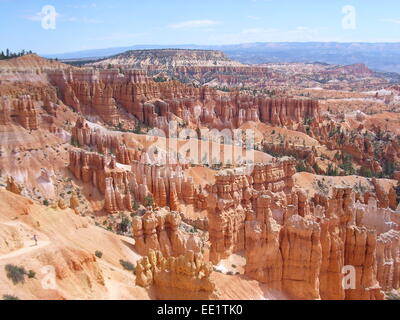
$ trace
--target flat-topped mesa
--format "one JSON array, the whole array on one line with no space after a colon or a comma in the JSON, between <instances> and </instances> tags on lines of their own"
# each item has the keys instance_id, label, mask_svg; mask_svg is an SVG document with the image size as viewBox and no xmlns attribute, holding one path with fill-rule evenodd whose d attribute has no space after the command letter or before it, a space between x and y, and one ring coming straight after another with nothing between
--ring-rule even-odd
<instances>
[{"instance_id":1,"label":"flat-topped mesa","mask_svg":"<svg viewBox=\"0 0 400 320\"><path fill-rule=\"evenodd\" d=\"M201 254L188 251L185 254L178 257L164 257L160 251L150 251L148 256L145 257L137 263L136 272L136 285L146 288L151 288L153 289L157 299L167 299L188 300L192 299L203 300L215 299L217 296L215 285L210 278L213 271L213 266L210 262L205 262Z\"/></svg>"},{"instance_id":2,"label":"flat-topped mesa","mask_svg":"<svg viewBox=\"0 0 400 320\"><path fill-rule=\"evenodd\" d=\"M197 252L201 252L201 243L194 238L193 235L189 236L181 231L181 218L179 213L170 211L166 209L160 209L155 212L151 210L146 212L142 217L136 216L133 220L132 224L133 236L135 240L135 250L142 255L148 255L151 250L160 250L164 256L178 256L190 250Z\"/></svg>"},{"instance_id":3,"label":"flat-topped mesa","mask_svg":"<svg viewBox=\"0 0 400 320\"><path fill-rule=\"evenodd\" d=\"M106 68L110 65L127 67L125 66L132 66L136 68L145 69L150 68L154 70L166 70L172 68L184 66L191 67L205 66L206 67L235 67L246 66L239 62L231 60L221 51L211 50L206 50L170 49L146 49L144 50L130 50L91 64L93 66Z\"/></svg>"},{"instance_id":4,"label":"flat-topped mesa","mask_svg":"<svg viewBox=\"0 0 400 320\"><path fill-rule=\"evenodd\" d=\"M274 76L274 72L267 67L255 65L248 65L233 61L226 57L224 53L219 51L201 50L164 49L160 50L132 50L89 65L89 66L100 67L104 69L112 66L124 68L128 66L138 68L145 70L151 75L160 79L166 79L170 78L179 80L186 83L199 83L201 84L210 83L221 86L244 86L258 84L265 84Z\"/></svg>"},{"instance_id":5,"label":"flat-topped mesa","mask_svg":"<svg viewBox=\"0 0 400 320\"><path fill-rule=\"evenodd\" d=\"M37 130L39 127L39 116L34 103L30 96L21 96L17 98L2 97L0 100L0 124L6 125L8 124L12 124L12 119L16 119L21 126L28 130Z\"/></svg>"}]
</instances>

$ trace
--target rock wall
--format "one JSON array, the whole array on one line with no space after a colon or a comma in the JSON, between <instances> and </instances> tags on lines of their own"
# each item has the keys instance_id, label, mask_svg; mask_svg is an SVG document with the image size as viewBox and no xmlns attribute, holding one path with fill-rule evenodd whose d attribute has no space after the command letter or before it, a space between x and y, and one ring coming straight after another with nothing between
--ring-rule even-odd
<instances>
[{"instance_id":1,"label":"rock wall","mask_svg":"<svg viewBox=\"0 0 400 320\"><path fill-rule=\"evenodd\" d=\"M130 183L132 176L130 172L123 169L118 168L114 158L112 158L95 153L88 152L82 150L80 151L70 150L70 159L69 168L76 178L82 182L91 184L97 188L104 196L104 209L108 212L112 213L120 211L132 211L133 205L133 199L130 190Z\"/></svg>"},{"instance_id":2,"label":"rock wall","mask_svg":"<svg viewBox=\"0 0 400 320\"><path fill-rule=\"evenodd\" d=\"M117 152L117 157L95 153L83 150L70 150L70 156L69 169L77 179L94 186L104 195L104 209L110 213L121 211L132 211L134 201L143 204L151 200L156 206L163 207L168 207L173 211L178 209L181 203L188 204L192 204L201 209L204 204L204 199L195 186L191 177L185 177L182 167L178 166L170 166L148 165L140 161L134 160L131 162L131 155L134 153L126 152L128 156L123 159L125 163L131 163L130 167L118 165L117 159L121 158Z\"/></svg>"},{"instance_id":3,"label":"rock wall","mask_svg":"<svg viewBox=\"0 0 400 320\"><path fill-rule=\"evenodd\" d=\"M142 154L138 149L127 148L124 139L120 133L116 132L114 133L96 128L92 128L83 118L79 118L76 123L74 128L72 128L71 140L73 145L77 145L81 147L92 147L96 149L96 151L102 154L114 154L117 162L122 164L129 165L134 161L140 159Z\"/></svg>"},{"instance_id":4,"label":"rock wall","mask_svg":"<svg viewBox=\"0 0 400 320\"><path fill-rule=\"evenodd\" d=\"M250 174L246 174L246 168L225 170L216 175L216 183L212 186L206 188L208 195L207 199L209 224L209 234L212 245L211 252L211 259L215 263L233 253L245 250L245 221L251 219L247 217L256 214L254 210L258 195L269 195L273 192L285 194L285 191L291 191L293 184L293 176L295 172L295 163L292 159L284 159L269 164L259 165L255 165ZM281 201L275 203L274 209L283 210L296 201L296 195L290 195L284 196Z\"/></svg>"},{"instance_id":5,"label":"rock wall","mask_svg":"<svg viewBox=\"0 0 400 320\"><path fill-rule=\"evenodd\" d=\"M128 70L125 74L120 74L118 70L109 70L105 71L87 70L71 71L60 71L50 72L48 75L50 82L59 89L61 98L65 104L73 107L76 111L81 112L86 115L93 115L98 116L104 121L112 125L118 125L120 119L116 101L114 95L119 97L123 100L125 94L124 89L126 89L125 85L136 83L145 83L147 80L143 72L139 71ZM119 94L116 94L117 90Z\"/></svg>"},{"instance_id":6,"label":"rock wall","mask_svg":"<svg viewBox=\"0 0 400 320\"><path fill-rule=\"evenodd\" d=\"M0 124L5 125L14 123L13 122L12 118L16 119L17 123L23 127L28 130L38 130L40 122L38 112L35 106L33 101L30 96L22 96L13 99L6 96L0 99Z\"/></svg>"},{"instance_id":7,"label":"rock wall","mask_svg":"<svg viewBox=\"0 0 400 320\"><path fill-rule=\"evenodd\" d=\"M377 277L380 284L385 291L389 291L394 288L400 288L400 231L391 230L378 236L377 243Z\"/></svg>"},{"instance_id":8,"label":"rock wall","mask_svg":"<svg viewBox=\"0 0 400 320\"><path fill-rule=\"evenodd\" d=\"M210 279L213 269L212 264L205 262L201 254L195 254L192 250L178 257L164 257L160 251L151 251L148 255L138 262L136 270L136 285L147 288L151 287L155 291L156 299L189 300L208 300L216 298L215 284Z\"/></svg>"},{"instance_id":9,"label":"rock wall","mask_svg":"<svg viewBox=\"0 0 400 320\"><path fill-rule=\"evenodd\" d=\"M250 277L266 284L271 288L283 291L291 297L298 299L354 300L359 299L368 300L383 299L382 289L395 289L399 288L397 264L399 253L397 224L389 220L396 214L389 209L384 209L372 204L367 205L355 202L356 196L351 189L335 188L329 197L317 194L309 201L303 191L294 189L292 179L294 172L294 162L288 158L271 164L256 165L250 173L238 170L225 170L216 176L216 184L208 188L209 195L208 199L209 235L211 246L211 258L214 264L234 253L244 254L246 258L245 274ZM354 287L347 288L342 284L348 265L355 269ZM379 226L375 221L384 221Z\"/></svg>"},{"instance_id":10,"label":"rock wall","mask_svg":"<svg viewBox=\"0 0 400 320\"><path fill-rule=\"evenodd\" d=\"M151 82L138 71L122 74L115 70L100 71L92 70L82 70L78 71L56 71L48 74L52 84L59 88L60 96L64 103L85 114L97 115L110 124L115 125L119 123L117 105L121 106L129 113L133 115L141 122L151 127L166 128L166 124L177 117L189 124L206 126L219 129L226 128L237 128L246 121L260 121L277 125L285 125L289 126L303 122L307 119L320 120L320 113L319 106L317 101L302 99L272 99L268 97L247 95L236 92L227 94L205 87L196 88L174 81L161 83Z\"/></svg>"},{"instance_id":11,"label":"rock wall","mask_svg":"<svg viewBox=\"0 0 400 320\"><path fill-rule=\"evenodd\" d=\"M192 236L188 236L180 230L181 222L181 218L178 213L169 211L161 208L159 211L155 212L150 210L145 215L140 217L136 216L133 220L132 226L133 234L135 241L135 248L138 253L142 255L148 255L151 250L161 251L164 256L178 256L187 252L187 250L192 250L195 252L200 252L201 248L201 244Z\"/></svg>"}]
</instances>

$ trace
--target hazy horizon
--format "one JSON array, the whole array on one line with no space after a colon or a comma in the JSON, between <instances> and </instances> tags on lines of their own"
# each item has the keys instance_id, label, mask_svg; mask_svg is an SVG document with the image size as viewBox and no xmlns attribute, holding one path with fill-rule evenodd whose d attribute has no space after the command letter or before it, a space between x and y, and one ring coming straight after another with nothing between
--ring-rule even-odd
<instances>
[{"instance_id":1,"label":"hazy horizon","mask_svg":"<svg viewBox=\"0 0 400 320\"><path fill-rule=\"evenodd\" d=\"M128 2L122 1L111 2L104 0L80 1L59 0L55 1L0 0L2 16L0 32L0 51L8 48L13 51L24 49L47 55L107 48L126 47L144 44L140 46L176 46L193 44L201 46L234 45L252 43L312 42L361 43L397 43L400 29L400 3L393 0L383 0L379 2L361 0L345 1L339 0L317 3L313 0L239 0L235 1L221 0L217 2L209 0L195 3L181 0L161 1L152 0L145 3L137 1ZM53 9L55 20L52 26L49 19L49 7ZM13 37L8 34L12 29Z\"/></svg>"},{"instance_id":2,"label":"hazy horizon","mask_svg":"<svg viewBox=\"0 0 400 320\"><path fill-rule=\"evenodd\" d=\"M199 47L199 49L187 49L190 50L214 50L212 49L200 49L208 46L194 43L188 43L186 44L164 44L166 45L158 44L134 44L126 46L102 47L84 50L51 53L39 52L34 52L40 55L45 55L43 56L51 55L86 52L89 51L94 51L116 49L128 49L134 47L143 47L143 49L131 49L134 50L155 50L154 47L159 47L160 50L171 49L175 49L186 50L181 47ZM242 46L260 44L350 44L377 45L400 45L400 41L392 42L348 42L326 41L277 41L273 42L254 42L234 43L219 45L209 45L209 47L217 47Z\"/></svg>"}]
</instances>

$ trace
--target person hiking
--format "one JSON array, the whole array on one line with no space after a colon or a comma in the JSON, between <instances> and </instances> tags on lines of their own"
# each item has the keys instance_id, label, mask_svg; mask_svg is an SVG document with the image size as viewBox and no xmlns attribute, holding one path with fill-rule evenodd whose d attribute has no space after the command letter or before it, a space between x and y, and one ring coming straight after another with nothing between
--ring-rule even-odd
<instances>
[{"instance_id":1,"label":"person hiking","mask_svg":"<svg viewBox=\"0 0 400 320\"><path fill-rule=\"evenodd\" d=\"M35 234L32 239L35 241L35 246L39 245L38 244L38 242L37 235Z\"/></svg>"}]
</instances>

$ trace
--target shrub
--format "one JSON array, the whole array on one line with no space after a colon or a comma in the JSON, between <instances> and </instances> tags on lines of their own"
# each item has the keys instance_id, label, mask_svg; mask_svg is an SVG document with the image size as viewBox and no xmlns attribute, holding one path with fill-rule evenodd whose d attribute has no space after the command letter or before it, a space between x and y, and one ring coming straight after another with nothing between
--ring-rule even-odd
<instances>
[{"instance_id":1,"label":"shrub","mask_svg":"<svg viewBox=\"0 0 400 320\"><path fill-rule=\"evenodd\" d=\"M363 167L361 167L358 172L358 175L365 177L370 178L374 177L374 174L371 169Z\"/></svg>"},{"instance_id":2,"label":"shrub","mask_svg":"<svg viewBox=\"0 0 400 320\"><path fill-rule=\"evenodd\" d=\"M132 263L128 261L120 260L120 263L125 270L130 271L132 271L135 275L136 273L136 268Z\"/></svg>"},{"instance_id":3,"label":"shrub","mask_svg":"<svg viewBox=\"0 0 400 320\"><path fill-rule=\"evenodd\" d=\"M9 264L5 266L5 271L6 269L7 276L14 284L15 285L19 283L23 283L25 282L25 278L26 272L24 268L23 267L19 267L14 265Z\"/></svg>"},{"instance_id":4,"label":"shrub","mask_svg":"<svg viewBox=\"0 0 400 320\"><path fill-rule=\"evenodd\" d=\"M45 199L43 202L43 205L47 206L51 205L50 204L49 200Z\"/></svg>"},{"instance_id":5,"label":"shrub","mask_svg":"<svg viewBox=\"0 0 400 320\"><path fill-rule=\"evenodd\" d=\"M132 202L132 206L135 211L137 211L139 208L140 207L138 202L135 200Z\"/></svg>"},{"instance_id":6,"label":"shrub","mask_svg":"<svg viewBox=\"0 0 400 320\"><path fill-rule=\"evenodd\" d=\"M9 301L14 300L21 300L17 297L12 295L3 295L3 300L11 300Z\"/></svg>"},{"instance_id":7,"label":"shrub","mask_svg":"<svg viewBox=\"0 0 400 320\"><path fill-rule=\"evenodd\" d=\"M27 274L29 279L32 279L36 277L36 272L32 271L34 270L29 270Z\"/></svg>"},{"instance_id":8,"label":"shrub","mask_svg":"<svg viewBox=\"0 0 400 320\"><path fill-rule=\"evenodd\" d=\"M154 205L154 201L152 197L150 196L146 196L144 199L145 207L152 207Z\"/></svg>"},{"instance_id":9,"label":"shrub","mask_svg":"<svg viewBox=\"0 0 400 320\"><path fill-rule=\"evenodd\" d=\"M332 164L330 163L329 162L328 168L326 174L328 176L338 176L338 171L336 167L334 168Z\"/></svg>"},{"instance_id":10,"label":"shrub","mask_svg":"<svg viewBox=\"0 0 400 320\"><path fill-rule=\"evenodd\" d=\"M121 222L118 226L119 231L123 233L127 232L128 231L131 224L130 220L129 219L126 215L123 214L121 217Z\"/></svg>"},{"instance_id":11,"label":"shrub","mask_svg":"<svg viewBox=\"0 0 400 320\"><path fill-rule=\"evenodd\" d=\"M100 260L102 258L103 254L101 251L97 250L96 252L95 250L95 256L99 258Z\"/></svg>"},{"instance_id":12,"label":"shrub","mask_svg":"<svg viewBox=\"0 0 400 320\"><path fill-rule=\"evenodd\" d=\"M238 267L234 264L232 264L232 268L236 268L235 269Z\"/></svg>"}]
</instances>

